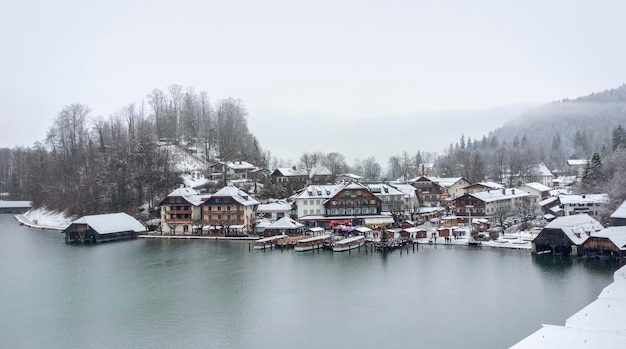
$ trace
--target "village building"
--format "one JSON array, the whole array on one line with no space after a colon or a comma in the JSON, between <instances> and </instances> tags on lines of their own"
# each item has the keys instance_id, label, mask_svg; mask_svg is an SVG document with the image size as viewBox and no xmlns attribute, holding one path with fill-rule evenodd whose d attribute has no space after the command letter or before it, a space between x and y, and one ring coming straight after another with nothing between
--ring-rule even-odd
<instances>
[{"instance_id":1,"label":"village building","mask_svg":"<svg viewBox=\"0 0 626 349\"><path fill-rule=\"evenodd\" d=\"M470 194L478 192L493 190L500 190L505 188L506 187L502 185L494 182L479 182L477 183L471 184L463 188L464 190L464 194Z\"/></svg>"},{"instance_id":2,"label":"village building","mask_svg":"<svg viewBox=\"0 0 626 349\"><path fill-rule=\"evenodd\" d=\"M360 183L346 182L340 184L328 185L309 185L291 197L294 201L297 215L299 221L306 222L310 225L318 225L326 227L331 227L338 224L361 225L379 226L391 224L395 221L389 213L382 213L382 199L373 193L368 185Z\"/></svg>"},{"instance_id":3,"label":"village building","mask_svg":"<svg viewBox=\"0 0 626 349\"><path fill-rule=\"evenodd\" d=\"M344 173L346 174L341 174L337 175L335 179L336 183L346 182L350 182L350 181L358 183L362 182L363 178L363 177L350 173Z\"/></svg>"},{"instance_id":4,"label":"village building","mask_svg":"<svg viewBox=\"0 0 626 349\"><path fill-rule=\"evenodd\" d=\"M568 159L567 162L568 174L572 175L576 177L581 178L584 172L584 169L589 161L586 159Z\"/></svg>"},{"instance_id":5,"label":"village building","mask_svg":"<svg viewBox=\"0 0 626 349\"><path fill-rule=\"evenodd\" d=\"M421 207L425 207L448 206L451 201L465 194L464 188L471 184L464 177L427 177L423 176L415 179L411 180L411 184L416 188L418 198Z\"/></svg>"},{"instance_id":6,"label":"village building","mask_svg":"<svg viewBox=\"0 0 626 349\"><path fill-rule=\"evenodd\" d=\"M278 168L273 171L270 176L271 180L275 183L293 183L302 185L319 184L327 184L332 183L332 172L327 168L319 164L315 164L311 169L299 168L294 166L290 168Z\"/></svg>"},{"instance_id":7,"label":"village building","mask_svg":"<svg viewBox=\"0 0 626 349\"><path fill-rule=\"evenodd\" d=\"M288 236L301 235L304 229L304 225L288 217L283 217L278 220L265 227L263 233L265 237L277 235L290 235Z\"/></svg>"},{"instance_id":8,"label":"village building","mask_svg":"<svg viewBox=\"0 0 626 349\"><path fill-rule=\"evenodd\" d=\"M265 219L271 222L274 222L284 217L290 217L292 209L293 209L292 204L283 200L262 204L259 204L256 211L257 220L261 220Z\"/></svg>"},{"instance_id":9,"label":"village building","mask_svg":"<svg viewBox=\"0 0 626 349\"><path fill-rule=\"evenodd\" d=\"M256 220L255 213L259 203L258 201L245 192L231 185L222 188L214 194L210 195L201 205L202 211L202 222L206 229L215 233L230 235L246 234L253 231L253 226Z\"/></svg>"},{"instance_id":10,"label":"village building","mask_svg":"<svg viewBox=\"0 0 626 349\"><path fill-rule=\"evenodd\" d=\"M370 192L379 198L382 202L381 207L381 212L388 212L396 214L405 214L405 203L404 199L405 195L404 192L400 191L395 187L385 183L372 183L366 185Z\"/></svg>"},{"instance_id":11,"label":"village building","mask_svg":"<svg viewBox=\"0 0 626 349\"><path fill-rule=\"evenodd\" d=\"M204 196L198 191L194 189L186 187L180 187L170 193L159 203L161 220L161 224L159 229L162 233L173 234L187 234L193 232L194 222L198 222L202 220L200 204L209 196Z\"/></svg>"},{"instance_id":12,"label":"village building","mask_svg":"<svg viewBox=\"0 0 626 349\"><path fill-rule=\"evenodd\" d=\"M537 236L532 240L532 253L539 253L549 252L557 254L580 256L584 254L582 244L592 235L605 228L599 222L587 214L576 215L560 217L547 224Z\"/></svg>"},{"instance_id":13,"label":"village building","mask_svg":"<svg viewBox=\"0 0 626 349\"><path fill-rule=\"evenodd\" d=\"M530 182L537 182L542 184L548 187L553 187L553 180L555 177L551 171L541 162L539 165L533 166L528 175L523 176L523 182L527 183Z\"/></svg>"},{"instance_id":14,"label":"village building","mask_svg":"<svg viewBox=\"0 0 626 349\"><path fill-rule=\"evenodd\" d=\"M518 189L512 188L497 190L491 190L464 195L458 198L454 202L456 214L464 224L469 224L469 218L484 218L496 223L502 218L519 215L522 212L526 212L532 208L532 203L535 199L531 199L528 193Z\"/></svg>"},{"instance_id":15,"label":"village building","mask_svg":"<svg viewBox=\"0 0 626 349\"><path fill-rule=\"evenodd\" d=\"M17 214L26 212L32 208L32 201L8 201L0 200L0 213L15 213Z\"/></svg>"},{"instance_id":16,"label":"village building","mask_svg":"<svg viewBox=\"0 0 626 349\"><path fill-rule=\"evenodd\" d=\"M595 258L603 260L610 259L616 259L622 263L626 261L626 226L617 226L613 227L609 227L589 236L589 237L582 245L585 257L591 258Z\"/></svg>"},{"instance_id":17,"label":"village building","mask_svg":"<svg viewBox=\"0 0 626 349\"><path fill-rule=\"evenodd\" d=\"M571 194L567 195L559 195L559 199L563 210L563 215L567 216L579 214L588 214L594 217L600 217L606 210L609 202L609 198L607 194Z\"/></svg>"},{"instance_id":18,"label":"village building","mask_svg":"<svg viewBox=\"0 0 626 349\"><path fill-rule=\"evenodd\" d=\"M216 161L209 165L210 178L214 180L222 180L225 173L227 181L243 181L256 178L256 176L260 169L254 165L248 162L240 160L235 161L227 161L229 162Z\"/></svg>"},{"instance_id":19,"label":"village building","mask_svg":"<svg viewBox=\"0 0 626 349\"><path fill-rule=\"evenodd\" d=\"M611 224L614 226L626 226L626 201L624 201L614 212L610 217L611 219Z\"/></svg>"},{"instance_id":20,"label":"village building","mask_svg":"<svg viewBox=\"0 0 626 349\"><path fill-rule=\"evenodd\" d=\"M72 222L63 232L67 243L97 243L136 238L139 233L146 231L146 227L140 222L126 213L112 213L110 214L92 215L84 216Z\"/></svg>"},{"instance_id":21,"label":"village building","mask_svg":"<svg viewBox=\"0 0 626 349\"><path fill-rule=\"evenodd\" d=\"M563 211L560 205L559 196L551 196L546 199L539 202L538 205L540 209L544 219L550 221L559 216L562 216Z\"/></svg>"},{"instance_id":22,"label":"village building","mask_svg":"<svg viewBox=\"0 0 626 349\"><path fill-rule=\"evenodd\" d=\"M403 199L403 209L411 220L415 218L419 209L419 203L415 187L409 184L393 184L394 189L395 188L404 194Z\"/></svg>"},{"instance_id":23,"label":"village building","mask_svg":"<svg viewBox=\"0 0 626 349\"><path fill-rule=\"evenodd\" d=\"M544 200L550 197L550 193L553 189L540 183L536 182L529 182L531 183L526 183L519 187L519 189L524 191L533 196L538 197L540 201Z\"/></svg>"}]
</instances>

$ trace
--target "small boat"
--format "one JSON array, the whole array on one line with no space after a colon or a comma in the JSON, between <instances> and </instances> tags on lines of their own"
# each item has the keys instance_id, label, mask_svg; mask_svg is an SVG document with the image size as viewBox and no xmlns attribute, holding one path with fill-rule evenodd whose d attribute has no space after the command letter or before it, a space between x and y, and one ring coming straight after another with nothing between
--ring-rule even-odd
<instances>
[{"instance_id":1,"label":"small boat","mask_svg":"<svg viewBox=\"0 0 626 349\"><path fill-rule=\"evenodd\" d=\"M342 252L361 247L365 244L365 237L363 236L354 236L356 237L352 237L346 238L342 240L337 241L333 246L333 251L336 252Z\"/></svg>"},{"instance_id":2,"label":"small boat","mask_svg":"<svg viewBox=\"0 0 626 349\"><path fill-rule=\"evenodd\" d=\"M262 238L256 241L254 245L254 249L259 250L263 250L267 248L271 248L275 245L276 245L278 241L282 239L287 238L287 235L282 234L284 235L279 235Z\"/></svg>"},{"instance_id":3,"label":"small boat","mask_svg":"<svg viewBox=\"0 0 626 349\"><path fill-rule=\"evenodd\" d=\"M312 250L318 248L318 249L324 246L324 242L328 239L329 239L329 236L318 236L316 237L312 237L303 239L298 241L295 247L295 251L302 252Z\"/></svg>"}]
</instances>

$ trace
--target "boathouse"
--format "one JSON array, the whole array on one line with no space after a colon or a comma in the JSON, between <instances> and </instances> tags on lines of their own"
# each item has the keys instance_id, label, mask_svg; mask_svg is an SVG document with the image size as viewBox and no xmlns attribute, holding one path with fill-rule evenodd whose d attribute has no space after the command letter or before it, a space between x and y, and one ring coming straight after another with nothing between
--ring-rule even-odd
<instances>
[{"instance_id":1,"label":"boathouse","mask_svg":"<svg viewBox=\"0 0 626 349\"><path fill-rule=\"evenodd\" d=\"M0 213L15 213L17 214L24 213L32 208L32 201L8 201L0 200Z\"/></svg>"},{"instance_id":2,"label":"boathouse","mask_svg":"<svg viewBox=\"0 0 626 349\"><path fill-rule=\"evenodd\" d=\"M611 222L613 226L626 226L626 201L624 201L614 212L610 217L611 218Z\"/></svg>"},{"instance_id":3,"label":"boathouse","mask_svg":"<svg viewBox=\"0 0 626 349\"><path fill-rule=\"evenodd\" d=\"M114 213L110 214L92 215L82 217L74 221L64 230L66 243L95 243L112 241L136 238L139 233L146 231L146 227L134 218L125 213Z\"/></svg>"},{"instance_id":4,"label":"boathouse","mask_svg":"<svg viewBox=\"0 0 626 349\"><path fill-rule=\"evenodd\" d=\"M603 229L603 226L596 220L587 214L580 214L578 215L566 216L558 218L546 225L543 229L532 242L532 253L540 253L551 252L557 254L572 255L579 256L583 254L582 244L593 234Z\"/></svg>"},{"instance_id":5,"label":"boathouse","mask_svg":"<svg viewBox=\"0 0 626 349\"><path fill-rule=\"evenodd\" d=\"M609 227L590 236L582 245L585 257L605 260L606 259L616 259L622 261L626 261L626 226L618 226L616 227Z\"/></svg>"}]
</instances>

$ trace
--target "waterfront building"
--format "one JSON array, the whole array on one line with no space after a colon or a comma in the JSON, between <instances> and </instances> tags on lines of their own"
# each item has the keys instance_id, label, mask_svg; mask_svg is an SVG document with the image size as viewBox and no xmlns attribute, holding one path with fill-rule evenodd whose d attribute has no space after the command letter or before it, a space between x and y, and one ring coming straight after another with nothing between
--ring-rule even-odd
<instances>
[{"instance_id":1,"label":"waterfront building","mask_svg":"<svg viewBox=\"0 0 626 349\"><path fill-rule=\"evenodd\" d=\"M563 210L563 215L567 216L579 214L588 214L594 217L599 217L607 208L609 202L609 198L607 194L570 194L566 195L559 195L560 206Z\"/></svg>"},{"instance_id":2,"label":"waterfront building","mask_svg":"<svg viewBox=\"0 0 626 349\"><path fill-rule=\"evenodd\" d=\"M584 252L582 245L591 235L605 228L596 220L587 214L580 214L569 216L559 217L547 224L537 236L532 240L532 253L538 253L549 252L558 254L581 256Z\"/></svg>"},{"instance_id":3,"label":"waterfront building","mask_svg":"<svg viewBox=\"0 0 626 349\"><path fill-rule=\"evenodd\" d=\"M584 242L582 244L584 255L589 258L608 259L616 259L623 263L626 259L626 226L617 226L606 228L592 235Z\"/></svg>"},{"instance_id":4,"label":"waterfront building","mask_svg":"<svg viewBox=\"0 0 626 349\"><path fill-rule=\"evenodd\" d=\"M465 188L471 183L462 177L431 177L421 176L410 181L412 185L416 188L417 195L421 207L429 207L448 206L451 200L453 200L465 193Z\"/></svg>"},{"instance_id":5,"label":"waterfront building","mask_svg":"<svg viewBox=\"0 0 626 349\"><path fill-rule=\"evenodd\" d=\"M252 228L255 221L255 213L258 206L259 202L247 193L231 185L222 188L214 194L210 195L202 204L202 223L211 231L215 233L230 234L245 234L252 232Z\"/></svg>"},{"instance_id":6,"label":"waterfront building","mask_svg":"<svg viewBox=\"0 0 626 349\"><path fill-rule=\"evenodd\" d=\"M92 215L84 216L74 221L64 230L66 242L79 243L95 243L112 241L136 238L139 233L146 231L146 227L134 218L125 213L112 213L110 214Z\"/></svg>"},{"instance_id":7,"label":"waterfront building","mask_svg":"<svg viewBox=\"0 0 626 349\"><path fill-rule=\"evenodd\" d=\"M160 229L162 233L173 234L188 234L193 232L194 222L201 221L201 204L208 196L204 196L197 190L190 188L181 186L170 193L159 203L161 220Z\"/></svg>"},{"instance_id":8,"label":"waterfront building","mask_svg":"<svg viewBox=\"0 0 626 349\"><path fill-rule=\"evenodd\" d=\"M518 189L512 188L497 190L491 190L464 195L454 200L455 212L464 223L469 223L469 217L478 218L485 218L493 221L503 217L516 215L531 208L531 201L528 193Z\"/></svg>"},{"instance_id":9,"label":"waterfront building","mask_svg":"<svg viewBox=\"0 0 626 349\"><path fill-rule=\"evenodd\" d=\"M259 204L256 211L256 215L258 220L262 220L264 219L269 221L274 222L284 217L289 217L293 208L291 203L283 200L279 200L277 201L264 204Z\"/></svg>"},{"instance_id":10,"label":"waterfront building","mask_svg":"<svg viewBox=\"0 0 626 349\"><path fill-rule=\"evenodd\" d=\"M611 219L611 224L614 226L626 226L626 201L624 201L613 213L610 217Z\"/></svg>"}]
</instances>

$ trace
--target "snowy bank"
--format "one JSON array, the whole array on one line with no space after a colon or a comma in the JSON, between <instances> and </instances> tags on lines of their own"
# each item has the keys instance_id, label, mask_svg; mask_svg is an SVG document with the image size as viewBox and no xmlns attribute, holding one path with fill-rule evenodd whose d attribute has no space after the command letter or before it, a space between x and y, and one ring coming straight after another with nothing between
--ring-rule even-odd
<instances>
[{"instance_id":1,"label":"snowy bank","mask_svg":"<svg viewBox=\"0 0 626 349\"><path fill-rule=\"evenodd\" d=\"M566 320L565 326L544 325L541 329L514 345L512 349L533 348L622 348L626 340L626 265L614 273L614 282L603 290L596 301L587 306Z\"/></svg>"},{"instance_id":2,"label":"snowy bank","mask_svg":"<svg viewBox=\"0 0 626 349\"><path fill-rule=\"evenodd\" d=\"M64 212L52 211L43 207L41 208L32 209L23 214L17 215L15 217L19 222L29 227L46 229L57 230L64 230L75 218L70 216L68 217Z\"/></svg>"}]
</instances>

